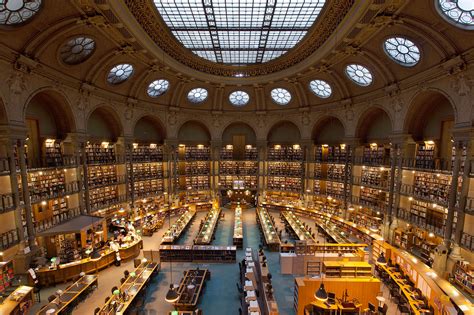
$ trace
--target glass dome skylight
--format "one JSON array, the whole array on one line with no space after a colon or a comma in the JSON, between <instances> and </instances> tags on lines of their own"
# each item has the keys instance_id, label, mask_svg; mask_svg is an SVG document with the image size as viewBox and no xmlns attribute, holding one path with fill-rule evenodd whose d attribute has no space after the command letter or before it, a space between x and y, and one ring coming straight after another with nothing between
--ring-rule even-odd
<instances>
[{"instance_id":1,"label":"glass dome skylight","mask_svg":"<svg viewBox=\"0 0 474 315\"><path fill-rule=\"evenodd\" d=\"M303 38L319 16L327 0L308 1L304 0L293 1L285 0L245 0L241 1L213 0L196 1L180 0L171 1L163 0L153 0L156 7L161 16L175 37L187 48L197 55L208 60L219 63L235 65L257 64L267 62L284 54L293 47Z\"/></svg>"}]
</instances>

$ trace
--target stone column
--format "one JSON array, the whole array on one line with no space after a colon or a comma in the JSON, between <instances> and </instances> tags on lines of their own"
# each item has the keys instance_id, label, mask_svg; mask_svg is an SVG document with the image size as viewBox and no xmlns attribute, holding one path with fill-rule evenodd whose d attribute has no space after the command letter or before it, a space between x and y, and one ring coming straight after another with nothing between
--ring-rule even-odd
<instances>
[{"instance_id":1,"label":"stone column","mask_svg":"<svg viewBox=\"0 0 474 315\"><path fill-rule=\"evenodd\" d=\"M130 202L131 209L134 209L135 196L134 191L133 164L132 162L133 140L133 136L125 136L124 139L124 151L125 173L126 199Z\"/></svg>"},{"instance_id":2,"label":"stone column","mask_svg":"<svg viewBox=\"0 0 474 315\"><path fill-rule=\"evenodd\" d=\"M257 179L258 183L258 190L257 195L258 199L258 203L263 202L264 198L263 194L266 189L267 185L267 177L266 179L267 172L266 168L267 168L266 162L267 156L267 141L265 140L257 140L258 160L259 170Z\"/></svg>"},{"instance_id":3,"label":"stone column","mask_svg":"<svg viewBox=\"0 0 474 315\"><path fill-rule=\"evenodd\" d=\"M178 167L177 163L177 159L178 139L164 139L164 148L163 153L164 163L166 163L167 173L167 185L168 187L167 192L168 192L170 207L173 201L176 196L179 187L176 186L175 180L177 180L177 173Z\"/></svg>"},{"instance_id":4,"label":"stone column","mask_svg":"<svg viewBox=\"0 0 474 315\"><path fill-rule=\"evenodd\" d=\"M17 227L20 246L21 250L26 246L25 241L26 237L22 221L21 204L19 191L18 186L18 180L16 174L16 166L14 154L14 149L16 142L16 140L5 138L1 140L5 145L10 173L10 181L11 191L13 199L13 203L15 208L14 212L15 220L15 226Z\"/></svg>"},{"instance_id":5,"label":"stone column","mask_svg":"<svg viewBox=\"0 0 474 315\"><path fill-rule=\"evenodd\" d=\"M33 223L32 210L29 191L28 184L27 168L25 156L25 148L24 150L25 142L23 139L17 140L17 150L19 158L20 164L20 172L22 189L23 197L25 208L25 216L27 224L28 238L28 244L32 250L36 248L35 241L35 228Z\"/></svg>"},{"instance_id":6,"label":"stone column","mask_svg":"<svg viewBox=\"0 0 474 315\"><path fill-rule=\"evenodd\" d=\"M302 201L306 198L303 197L307 195L306 191L309 187L309 180L308 176L309 172L309 163L311 163L312 159L312 150L313 144L311 139L303 139L305 140L301 140L301 150L303 150L303 158L302 165L303 173L301 177L301 183L302 181L301 189L300 193Z\"/></svg>"},{"instance_id":7,"label":"stone column","mask_svg":"<svg viewBox=\"0 0 474 315\"><path fill-rule=\"evenodd\" d=\"M356 147L360 144L360 140L357 138L349 138L345 140L346 146L346 153L345 172L344 176L346 177L344 182L345 186L345 197L344 204L345 208L344 210L343 217L347 220L349 219L349 215L348 206L350 202L352 205L353 177L353 168L355 161Z\"/></svg>"},{"instance_id":8,"label":"stone column","mask_svg":"<svg viewBox=\"0 0 474 315\"><path fill-rule=\"evenodd\" d=\"M219 192L218 177L219 173L219 169L220 151L223 145L222 140L211 140L210 147L211 145L210 168L210 188L212 197L215 198L217 197L220 198Z\"/></svg>"}]
</instances>

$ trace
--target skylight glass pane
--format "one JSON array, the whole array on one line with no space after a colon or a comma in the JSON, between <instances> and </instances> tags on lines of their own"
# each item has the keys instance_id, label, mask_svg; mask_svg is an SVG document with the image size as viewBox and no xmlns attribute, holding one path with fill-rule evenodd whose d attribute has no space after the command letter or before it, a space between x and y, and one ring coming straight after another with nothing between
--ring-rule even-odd
<instances>
[{"instance_id":1,"label":"skylight glass pane","mask_svg":"<svg viewBox=\"0 0 474 315\"><path fill-rule=\"evenodd\" d=\"M327 0L279 0L275 2L263 0L242 0L238 1L220 0L207 1L189 0L153 0L156 8L176 38L187 48L197 55L208 60L225 64L240 65L263 63L279 57L295 46L307 33L318 17Z\"/></svg>"}]
</instances>

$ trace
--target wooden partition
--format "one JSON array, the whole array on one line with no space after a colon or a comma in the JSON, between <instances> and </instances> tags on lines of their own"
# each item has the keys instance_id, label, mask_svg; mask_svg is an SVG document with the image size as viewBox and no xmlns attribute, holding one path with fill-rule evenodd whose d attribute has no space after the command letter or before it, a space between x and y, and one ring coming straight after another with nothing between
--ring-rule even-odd
<instances>
[{"instance_id":1,"label":"wooden partition","mask_svg":"<svg viewBox=\"0 0 474 315\"><path fill-rule=\"evenodd\" d=\"M378 305L376 298L377 294L381 291L381 282L376 278L324 278L324 285L327 292L335 293L336 298L341 300L347 289L348 296L348 300L357 299L362 304L361 309L367 308L369 302L374 305ZM314 301L315 301L314 293L319 289L322 279L320 278L295 278L294 302L295 314L300 315L304 315L304 307Z\"/></svg>"}]
</instances>

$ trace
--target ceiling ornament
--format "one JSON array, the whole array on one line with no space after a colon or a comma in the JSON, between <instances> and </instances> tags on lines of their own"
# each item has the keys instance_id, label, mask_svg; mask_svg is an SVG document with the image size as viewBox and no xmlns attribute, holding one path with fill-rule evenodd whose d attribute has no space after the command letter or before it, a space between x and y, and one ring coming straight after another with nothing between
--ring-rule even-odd
<instances>
[{"instance_id":1,"label":"ceiling ornament","mask_svg":"<svg viewBox=\"0 0 474 315\"><path fill-rule=\"evenodd\" d=\"M256 76L269 74L286 69L306 59L325 43L341 22L352 7L356 0L345 0L333 1L325 8L324 12L302 41L293 49L284 55L276 59L263 64L240 66L221 65L196 56L179 42L170 31L159 15L152 1L148 0L124 0L131 13L154 42L171 57L185 65L195 70L206 73L219 76L235 77L237 75L242 74L246 76Z\"/></svg>"}]
</instances>

